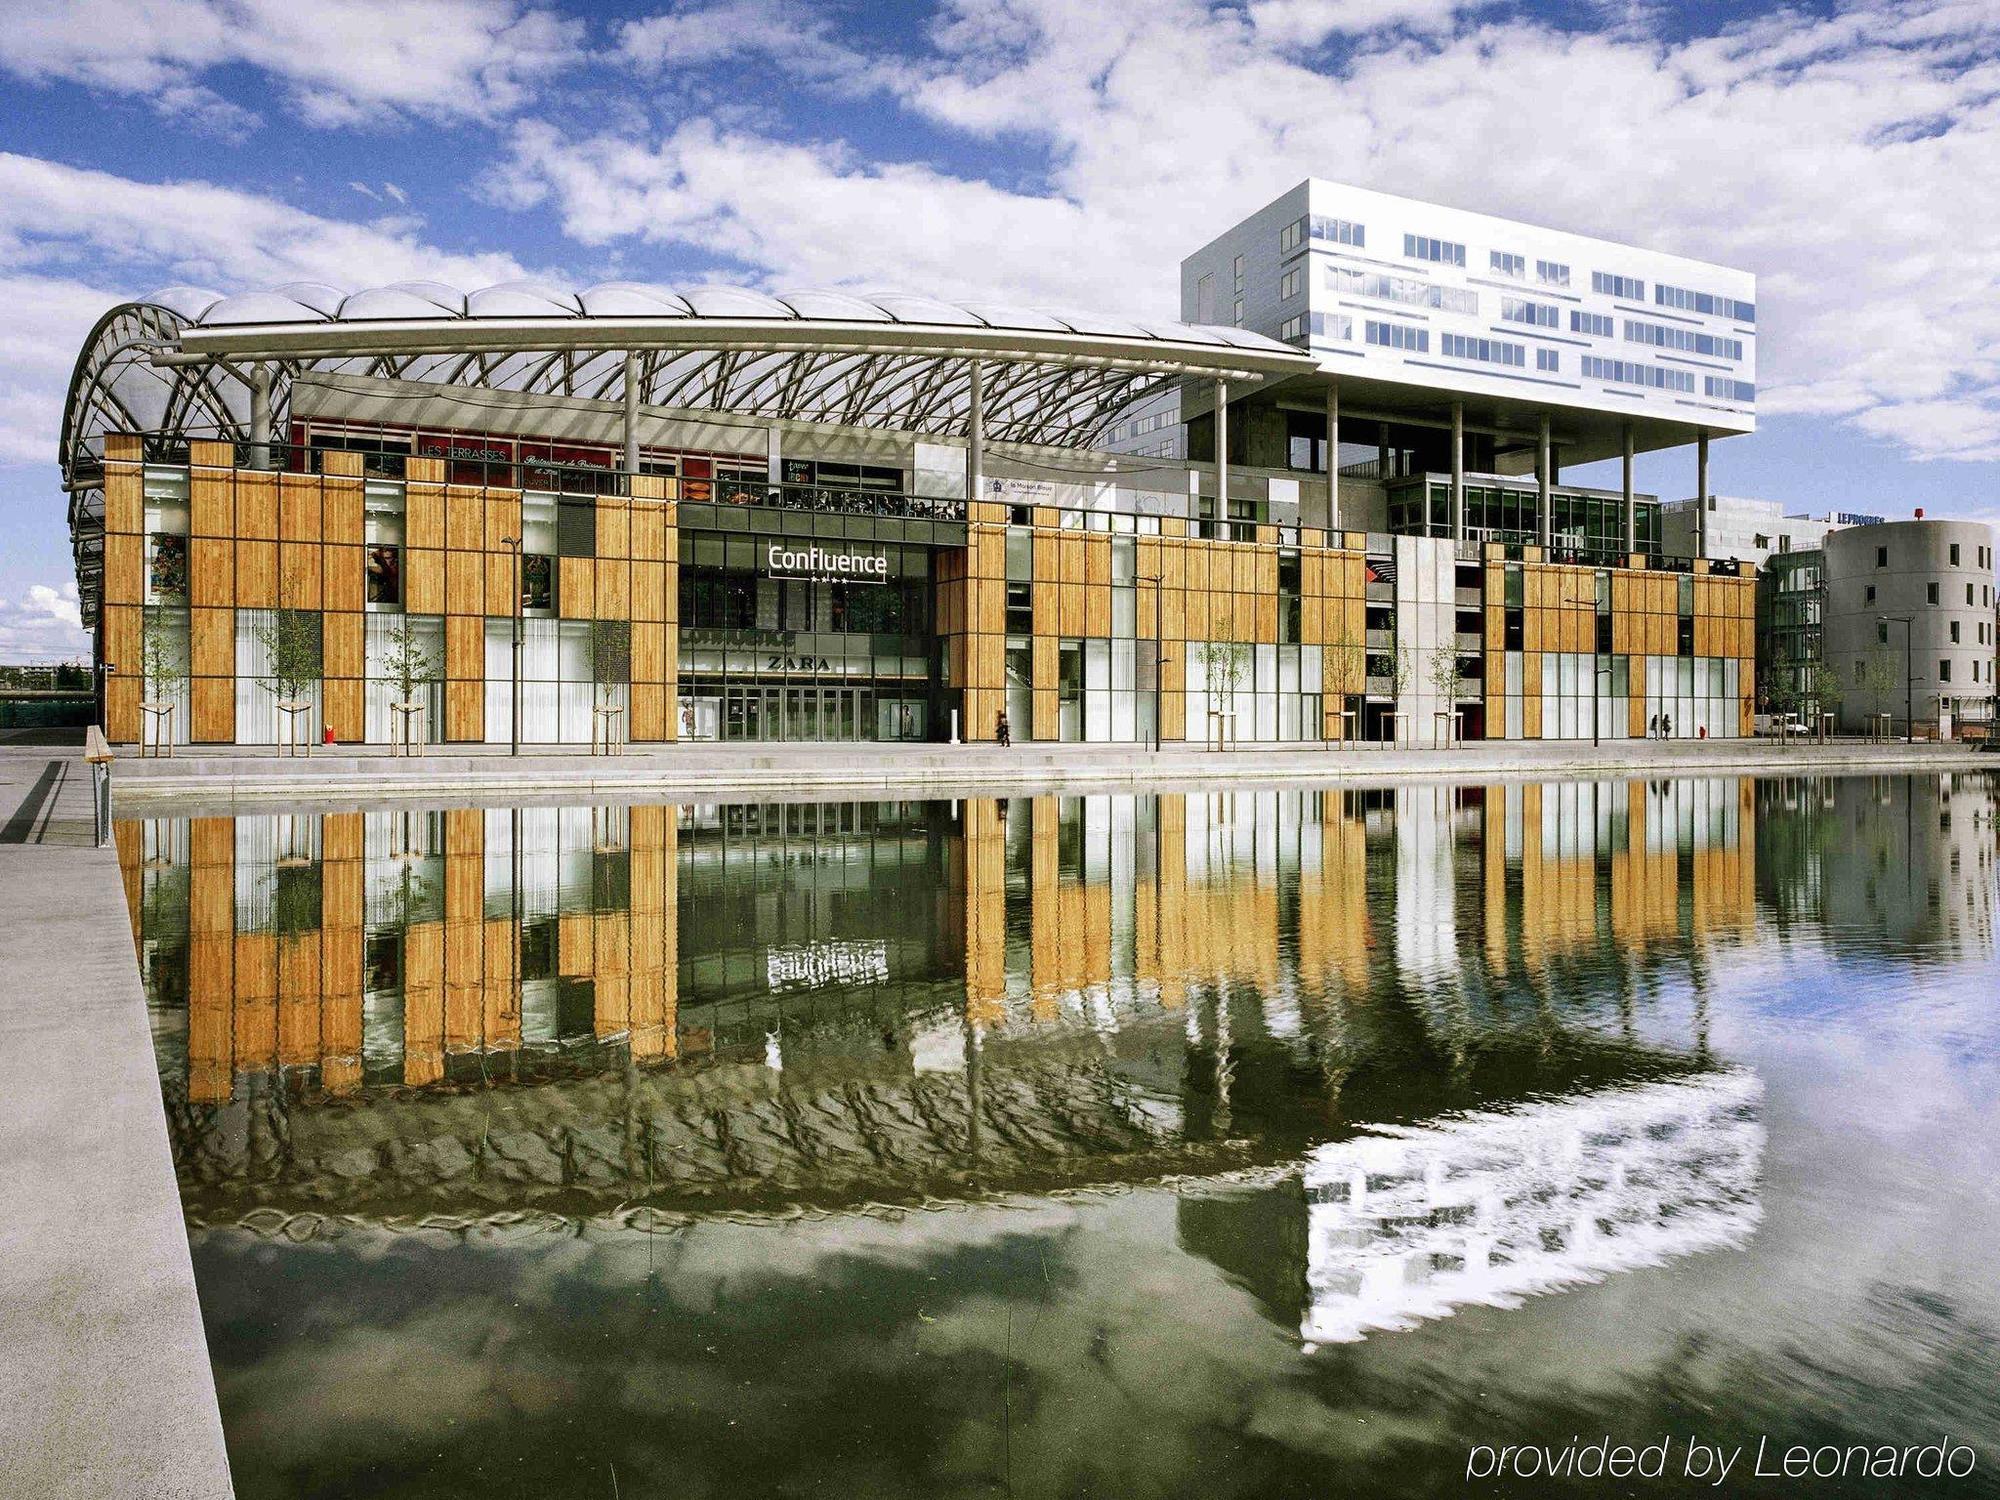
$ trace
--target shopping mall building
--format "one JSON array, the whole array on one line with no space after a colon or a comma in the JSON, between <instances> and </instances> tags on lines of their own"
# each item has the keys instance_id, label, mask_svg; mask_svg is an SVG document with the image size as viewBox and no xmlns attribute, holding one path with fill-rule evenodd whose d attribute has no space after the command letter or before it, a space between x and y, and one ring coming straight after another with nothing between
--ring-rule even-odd
<instances>
[{"instance_id":1,"label":"shopping mall building","mask_svg":"<svg viewBox=\"0 0 2000 1500\"><path fill-rule=\"evenodd\" d=\"M1181 323L914 296L606 284L577 293L517 282L467 294L425 282L348 292L310 283L229 296L181 287L107 313L81 351L60 437L78 579L114 739L269 744L283 737L495 743L995 739L1003 714L1015 741L1290 741L1747 734L1752 719L1754 584L1749 565L1665 553L1657 501L1631 488L1633 454L1688 448L1695 494L1706 494L1709 439L1754 428L1754 284L1743 272L1315 180L1302 184L1183 262ZM1562 484L1565 467L1623 459L1618 489Z\"/></svg>"}]
</instances>

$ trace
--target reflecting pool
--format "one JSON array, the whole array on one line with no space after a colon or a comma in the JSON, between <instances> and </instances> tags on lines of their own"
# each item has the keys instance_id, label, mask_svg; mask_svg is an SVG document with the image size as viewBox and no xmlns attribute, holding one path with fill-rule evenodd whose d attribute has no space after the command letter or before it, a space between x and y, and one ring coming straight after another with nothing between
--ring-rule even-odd
<instances>
[{"instance_id":1,"label":"reflecting pool","mask_svg":"<svg viewBox=\"0 0 2000 1500\"><path fill-rule=\"evenodd\" d=\"M2000 1457L2000 968L1993 949L2000 783L1988 777L1628 781L885 802L399 808L133 819L117 832L237 1489L257 1495L1374 1495L1603 1493L1602 1482L1467 1476L1478 1445L1668 1442L1672 1467L1615 1492L1787 1493L1787 1479L1748 1477L1757 1446L1967 1444L1973 1476L1813 1479L1813 1494L1988 1493ZM1724 1486L1682 1475L1691 1442L1745 1451Z\"/></svg>"}]
</instances>

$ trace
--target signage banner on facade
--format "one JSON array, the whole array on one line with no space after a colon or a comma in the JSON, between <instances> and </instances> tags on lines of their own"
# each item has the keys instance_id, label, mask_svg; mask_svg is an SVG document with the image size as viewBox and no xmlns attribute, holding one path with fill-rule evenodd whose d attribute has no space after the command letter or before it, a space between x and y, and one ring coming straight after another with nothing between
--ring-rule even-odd
<instances>
[{"instance_id":1,"label":"signage banner on facade","mask_svg":"<svg viewBox=\"0 0 2000 1500\"><path fill-rule=\"evenodd\" d=\"M769 576L868 583L886 583L888 576L888 558L885 551L853 551L811 544L799 545L783 542L771 542L766 549L766 571Z\"/></svg>"}]
</instances>

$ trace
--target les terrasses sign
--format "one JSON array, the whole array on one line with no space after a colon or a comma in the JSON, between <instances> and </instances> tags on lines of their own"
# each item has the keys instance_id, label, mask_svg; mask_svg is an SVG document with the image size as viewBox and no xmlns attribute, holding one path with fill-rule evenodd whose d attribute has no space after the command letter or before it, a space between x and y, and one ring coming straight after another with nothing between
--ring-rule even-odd
<instances>
[{"instance_id":1,"label":"les terrasses sign","mask_svg":"<svg viewBox=\"0 0 2000 1500\"><path fill-rule=\"evenodd\" d=\"M888 578L888 559L885 552L859 552L827 549L817 545L795 546L779 542L767 545L765 561L769 576L868 583L886 583Z\"/></svg>"}]
</instances>

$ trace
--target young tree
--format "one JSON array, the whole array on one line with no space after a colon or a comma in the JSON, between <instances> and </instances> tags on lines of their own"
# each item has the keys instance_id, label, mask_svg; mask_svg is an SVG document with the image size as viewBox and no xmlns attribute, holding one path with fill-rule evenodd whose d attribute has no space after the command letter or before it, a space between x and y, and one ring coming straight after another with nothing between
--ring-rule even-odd
<instances>
[{"instance_id":1,"label":"young tree","mask_svg":"<svg viewBox=\"0 0 2000 1500\"><path fill-rule=\"evenodd\" d=\"M1233 630L1226 629L1219 638L1198 643L1196 653L1204 668L1209 699L1212 708L1221 700L1226 700L1229 712L1235 710L1237 692L1249 672L1252 648L1247 643L1235 638Z\"/></svg>"},{"instance_id":2,"label":"young tree","mask_svg":"<svg viewBox=\"0 0 2000 1500\"><path fill-rule=\"evenodd\" d=\"M395 704L407 705L417 702L418 690L426 690L438 677L441 664L425 643L409 616L401 616L389 631L382 663L385 679L393 688ZM403 732L407 737L409 717L408 713L398 713Z\"/></svg>"},{"instance_id":3,"label":"young tree","mask_svg":"<svg viewBox=\"0 0 2000 1500\"><path fill-rule=\"evenodd\" d=\"M1795 685L1793 664L1781 660L1770 664L1758 684L1758 696L1761 708L1765 713L1776 716L1787 714L1795 708L1800 695Z\"/></svg>"},{"instance_id":4,"label":"young tree","mask_svg":"<svg viewBox=\"0 0 2000 1500\"><path fill-rule=\"evenodd\" d=\"M1463 680L1460 658L1454 642L1446 641L1432 649L1427 664L1427 674L1430 685L1443 702L1445 713L1455 712Z\"/></svg>"},{"instance_id":5,"label":"young tree","mask_svg":"<svg viewBox=\"0 0 2000 1500\"><path fill-rule=\"evenodd\" d=\"M1811 663L1808 669L1806 695L1815 714L1833 714L1837 721L1846 693L1846 688L1837 670L1828 662L1822 660Z\"/></svg>"},{"instance_id":6,"label":"young tree","mask_svg":"<svg viewBox=\"0 0 2000 1500\"><path fill-rule=\"evenodd\" d=\"M188 641L186 631L172 629L171 622L179 613L152 607L144 610L141 623L140 669L145 700L150 703L172 703L178 700L190 674ZM145 715L156 726L155 733L165 732L168 721L162 716Z\"/></svg>"},{"instance_id":7,"label":"young tree","mask_svg":"<svg viewBox=\"0 0 2000 1500\"><path fill-rule=\"evenodd\" d=\"M1334 638L1322 647L1322 691L1326 698L1338 700L1340 709L1347 709L1351 699L1366 692L1367 659L1365 635L1343 620ZM1354 732L1358 737L1359 725L1357 720ZM1342 721L1344 735L1346 721Z\"/></svg>"},{"instance_id":8,"label":"young tree","mask_svg":"<svg viewBox=\"0 0 2000 1500\"><path fill-rule=\"evenodd\" d=\"M593 712L606 706L607 691L629 685L631 674L631 629L629 621L600 620L592 622L587 640L588 663L591 675ZM607 721L605 732L608 742L611 731Z\"/></svg>"},{"instance_id":9,"label":"young tree","mask_svg":"<svg viewBox=\"0 0 2000 1500\"><path fill-rule=\"evenodd\" d=\"M1447 642L1434 648L1428 660L1428 679L1434 691L1450 706L1457 702L1463 682L1461 659L1454 643Z\"/></svg>"},{"instance_id":10,"label":"young tree","mask_svg":"<svg viewBox=\"0 0 2000 1500\"><path fill-rule=\"evenodd\" d=\"M1887 710L1891 715L1892 724L1899 691L1905 686L1905 670L1899 654L1887 646L1878 646L1863 659L1859 686L1862 692L1875 703L1877 713Z\"/></svg>"},{"instance_id":11,"label":"young tree","mask_svg":"<svg viewBox=\"0 0 2000 1500\"><path fill-rule=\"evenodd\" d=\"M269 661L269 680L278 706L296 709L321 678L323 667L321 616L315 611L280 609L263 618L252 633ZM287 713L288 734L296 713Z\"/></svg>"},{"instance_id":12,"label":"young tree","mask_svg":"<svg viewBox=\"0 0 2000 1500\"><path fill-rule=\"evenodd\" d=\"M592 622L588 639L589 664L593 689L593 706L601 706L604 690L629 685L631 673L631 627L627 620L599 620Z\"/></svg>"},{"instance_id":13,"label":"young tree","mask_svg":"<svg viewBox=\"0 0 2000 1500\"><path fill-rule=\"evenodd\" d=\"M439 663L426 645L413 623L405 615L389 630L383 664L386 679L395 689L398 701L411 702L419 688L428 686L438 677Z\"/></svg>"},{"instance_id":14,"label":"young tree","mask_svg":"<svg viewBox=\"0 0 2000 1500\"><path fill-rule=\"evenodd\" d=\"M160 698L171 697L188 675L188 655L185 635L171 629L163 611L148 608L145 612L142 629L141 664L145 685L150 694Z\"/></svg>"}]
</instances>

